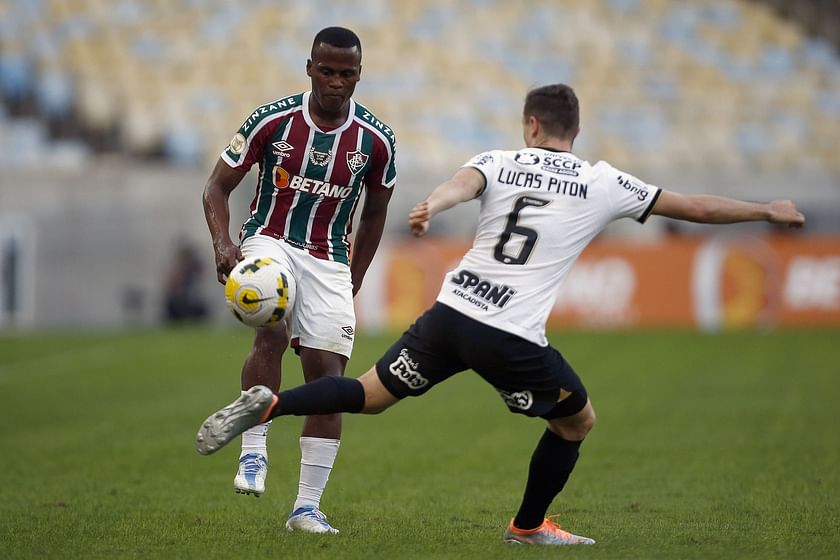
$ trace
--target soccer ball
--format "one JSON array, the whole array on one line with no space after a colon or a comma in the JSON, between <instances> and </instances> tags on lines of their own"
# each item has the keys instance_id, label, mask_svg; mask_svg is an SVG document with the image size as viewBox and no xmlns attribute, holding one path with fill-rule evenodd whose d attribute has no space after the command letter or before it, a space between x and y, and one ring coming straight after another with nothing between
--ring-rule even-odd
<instances>
[{"instance_id":1,"label":"soccer ball","mask_svg":"<svg viewBox=\"0 0 840 560\"><path fill-rule=\"evenodd\" d=\"M225 286L225 297L228 307L236 318L247 326L260 327L274 324L282 320L291 308L294 300L295 286L293 277L286 266L269 257L257 257L246 259L237 264L228 276Z\"/></svg>"}]
</instances>

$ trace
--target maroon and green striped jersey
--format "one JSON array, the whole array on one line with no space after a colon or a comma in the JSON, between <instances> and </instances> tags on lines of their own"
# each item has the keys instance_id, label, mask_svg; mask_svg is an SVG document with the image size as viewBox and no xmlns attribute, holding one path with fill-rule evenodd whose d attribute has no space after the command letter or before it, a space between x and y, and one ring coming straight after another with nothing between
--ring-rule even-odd
<instances>
[{"instance_id":1,"label":"maroon and green striped jersey","mask_svg":"<svg viewBox=\"0 0 840 560\"><path fill-rule=\"evenodd\" d=\"M308 109L310 91L268 103L257 108L247 119L221 155L222 159L233 168L247 172L255 162L260 166L255 195L250 206L250 216L242 225L240 240L256 235L265 235L280 239L317 257L349 264L349 236L355 211L363 189L391 189L395 184L396 176L395 155L395 137L393 131L363 106L351 99L347 122L332 130L323 131L312 121Z\"/></svg>"}]
</instances>

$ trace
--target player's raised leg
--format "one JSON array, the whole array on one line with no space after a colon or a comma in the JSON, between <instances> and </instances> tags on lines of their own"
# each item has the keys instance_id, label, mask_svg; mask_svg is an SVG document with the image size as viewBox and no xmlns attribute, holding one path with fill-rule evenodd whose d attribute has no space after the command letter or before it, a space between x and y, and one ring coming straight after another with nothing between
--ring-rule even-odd
<instances>
[{"instance_id":1,"label":"player's raised leg","mask_svg":"<svg viewBox=\"0 0 840 560\"><path fill-rule=\"evenodd\" d=\"M230 404L209 416L202 425L197 435L196 445L198 452L206 456L213 453L234 439L246 429L276 417L290 415L303 416L344 412L375 414L387 409L400 400L387 390L378 377L374 367L357 379L340 377L327 377L275 394L266 386L258 386L251 388Z\"/></svg>"},{"instance_id":2,"label":"player's raised leg","mask_svg":"<svg viewBox=\"0 0 840 560\"><path fill-rule=\"evenodd\" d=\"M276 392L280 386L282 356L288 344L288 337L285 322L279 324L255 329L254 343L242 369L242 385L243 392L252 387L259 385L265 386ZM267 435L270 422L248 428L242 435L242 443L237 474L234 479L234 487L237 493L260 497L264 492L268 466Z\"/></svg>"},{"instance_id":3,"label":"player's raised leg","mask_svg":"<svg viewBox=\"0 0 840 560\"><path fill-rule=\"evenodd\" d=\"M196 443L199 453L210 454L216 451L246 430L278 416L289 415L332 415L343 412L360 413L378 413L399 401L382 384L374 368L358 379L330 376L326 376L276 395L266 386L256 386L246 391L234 402L208 417L199 430ZM319 509L319 501L337 451L337 444L334 451L320 456L310 451L302 456L301 481L310 486L297 497L304 500L302 504L296 504L286 524L287 529L326 534L334 534L339 531L332 527L325 516ZM309 466L315 473L305 473L304 461L313 461ZM320 464L314 464L312 454Z\"/></svg>"},{"instance_id":4,"label":"player's raised leg","mask_svg":"<svg viewBox=\"0 0 840 560\"><path fill-rule=\"evenodd\" d=\"M515 518L509 524L504 534L504 542L510 544L537 544L554 545L595 544L593 539L572 534L564 530L550 517L546 518L546 513L551 503L564 487L577 461L580 445L595 423L595 412L587 398L584 408L572 415L549 420L549 426L544 433L532 455L526 487L520 508Z\"/></svg>"}]
</instances>

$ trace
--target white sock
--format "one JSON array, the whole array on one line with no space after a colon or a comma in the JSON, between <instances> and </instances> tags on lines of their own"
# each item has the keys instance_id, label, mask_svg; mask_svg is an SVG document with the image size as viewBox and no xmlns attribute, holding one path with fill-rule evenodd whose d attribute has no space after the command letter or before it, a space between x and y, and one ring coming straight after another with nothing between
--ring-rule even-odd
<instances>
[{"instance_id":1,"label":"white sock","mask_svg":"<svg viewBox=\"0 0 840 560\"><path fill-rule=\"evenodd\" d=\"M301 459L300 477L298 495L292 510L295 510L305 505L313 505L318 508L339 448L340 440L323 438L307 437L300 437Z\"/></svg>"},{"instance_id":2,"label":"white sock","mask_svg":"<svg viewBox=\"0 0 840 560\"><path fill-rule=\"evenodd\" d=\"M271 419L268 422L254 426L242 433L242 443L240 457L252 453L258 453L263 455L267 459L268 455L267 450L267 434Z\"/></svg>"}]
</instances>

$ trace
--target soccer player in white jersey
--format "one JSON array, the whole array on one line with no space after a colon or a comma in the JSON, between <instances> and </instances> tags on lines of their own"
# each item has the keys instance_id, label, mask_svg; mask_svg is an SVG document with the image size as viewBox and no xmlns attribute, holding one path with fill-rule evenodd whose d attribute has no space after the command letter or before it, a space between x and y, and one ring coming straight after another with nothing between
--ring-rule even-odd
<instances>
[{"instance_id":1,"label":"soccer player in white jersey","mask_svg":"<svg viewBox=\"0 0 840 560\"><path fill-rule=\"evenodd\" d=\"M419 237L427 232L432 217L460 203L479 197L481 208L474 244L455 268L446 275L436 303L420 317L368 372L357 379L328 378L277 394L260 386L205 420L196 438L199 453L212 453L244 428L276 416L336 412L378 413L407 396L418 396L460 371L472 369L493 386L512 412L545 419L548 425L532 454L522 503L502 536L506 543L560 545L593 544L595 540L567 532L545 515L550 505L565 484L577 461L580 445L595 422L595 412L581 380L569 364L545 339L545 324L561 282L587 244L613 220L627 217L643 223L652 214L696 222L721 224L748 221L766 221L800 228L805 220L789 200L755 203L716 196L685 196L649 185L603 161L592 165L570 152L579 129L578 99L570 87L560 84L533 89L525 99L522 125L526 148L516 151L496 150L478 154L409 213L410 230Z\"/></svg>"},{"instance_id":2,"label":"soccer player in white jersey","mask_svg":"<svg viewBox=\"0 0 840 560\"><path fill-rule=\"evenodd\" d=\"M328 27L315 36L306 70L311 79L311 91L275 100L253 110L222 153L206 185L203 201L206 219L212 237L218 279L221 283L242 257L271 257L285 264L293 274L298 289L288 322L256 329L254 343L242 369L241 384L243 391L260 384L278 390L281 358L290 338L299 354L306 382L326 376L342 376L352 350L355 322L353 300L377 248L384 228L388 203L395 184L395 139L392 130L352 97L361 72L361 44L355 33L342 27ZM297 498L286 524L287 529L330 534L337 533L320 510L320 502L339 447L341 416L335 414L306 418L300 440L301 464ZM266 424L247 429L242 438L242 449L233 487L240 493L259 496L264 492L268 461ZM239 245L230 240L229 196L255 162L260 170L249 216L241 227ZM351 261L348 234L363 191L364 200Z\"/></svg>"}]
</instances>

